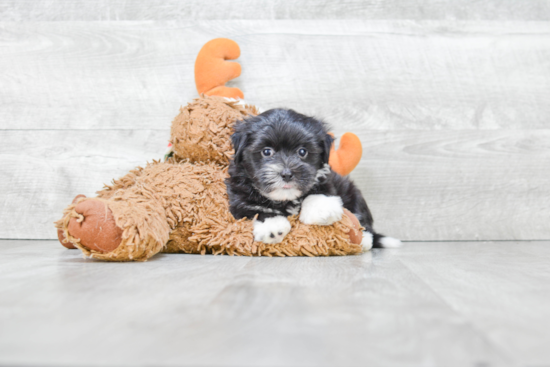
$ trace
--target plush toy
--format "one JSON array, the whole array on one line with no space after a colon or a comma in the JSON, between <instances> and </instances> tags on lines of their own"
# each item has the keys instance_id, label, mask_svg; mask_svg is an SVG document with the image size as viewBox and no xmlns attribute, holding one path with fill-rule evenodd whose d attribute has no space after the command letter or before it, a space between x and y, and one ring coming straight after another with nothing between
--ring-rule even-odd
<instances>
[{"instance_id":1,"label":"plush toy","mask_svg":"<svg viewBox=\"0 0 550 367\"><path fill-rule=\"evenodd\" d=\"M230 141L234 121L260 113L255 107L233 98L242 98L243 94L239 89L224 87L226 82L240 75L240 67L237 63L225 61L239 58L240 50L236 43L227 39L217 39L207 43L199 53L195 67L195 80L200 97L183 107L172 123L171 132L171 151L164 162L156 161L135 169L98 192L94 199L79 194L64 211L62 218L55 223L61 243L68 248L78 248L88 257L110 261L145 261L159 252L242 255L251 256L319 256L356 254L361 252L362 228L353 214L345 210L342 220L329 226L305 225L295 216L288 218L293 228L281 243L268 245L253 239L253 221L248 219L235 220L230 212L224 179L228 176L227 168L233 152ZM339 150L332 149L329 161L332 169L342 174L348 174L360 160L361 144L355 135L348 133L342 138Z\"/></svg>"}]
</instances>

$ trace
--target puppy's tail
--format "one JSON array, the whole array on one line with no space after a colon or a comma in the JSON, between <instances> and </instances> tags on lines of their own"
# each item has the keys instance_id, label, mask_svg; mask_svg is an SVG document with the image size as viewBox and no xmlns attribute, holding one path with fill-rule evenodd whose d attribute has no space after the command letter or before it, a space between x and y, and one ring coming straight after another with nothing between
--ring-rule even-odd
<instances>
[{"instance_id":1,"label":"puppy's tail","mask_svg":"<svg viewBox=\"0 0 550 367\"><path fill-rule=\"evenodd\" d=\"M398 248L403 245L401 240L391 237L387 236L377 233L372 233L364 230L363 235L363 239L361 244L364 251L368 251L372 248Z\"/></svg>"},{"instance_id":2,"label":"puppy's tail","mask_svg":"<svg viewBox=\"0 0 550 367\"><path fill-rule=\"evenodd\" d=\"M374 233L373 236L373 248L397 248L402 246L402 242L399 239L391 237L376 233Z\"/></svg>"}]
</instances>

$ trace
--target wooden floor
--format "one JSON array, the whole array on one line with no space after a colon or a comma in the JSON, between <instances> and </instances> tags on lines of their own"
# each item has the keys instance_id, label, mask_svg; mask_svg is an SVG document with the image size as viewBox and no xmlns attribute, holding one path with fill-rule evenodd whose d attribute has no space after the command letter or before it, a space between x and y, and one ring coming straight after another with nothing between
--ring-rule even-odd
<instances>
[{"instance_id":1,"label":"wooden floor","mask_svg":"<svg viewBox=\"0 0 550 367\"><path fill-rule=\"evenodd\" d=\"M11 241L0 241L0 365L81 366L99 365L114 366L436 366L550 366L550 242L435 242L410 243L398 250L374 250L360 256L321 258L255 258L187 255L159 255L147 263L107 263L85 260L79 251L62 249L56 241Z\"/></svg>"}]
</instances>

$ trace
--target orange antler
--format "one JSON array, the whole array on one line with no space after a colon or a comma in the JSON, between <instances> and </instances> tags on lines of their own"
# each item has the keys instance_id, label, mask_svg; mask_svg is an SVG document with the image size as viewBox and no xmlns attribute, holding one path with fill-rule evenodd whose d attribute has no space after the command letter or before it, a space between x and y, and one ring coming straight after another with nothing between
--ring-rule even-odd
<instances>
[{"instance_id":1,"label":"orange antler","mask_svg":"<svg viewBox=\"0 0 550 367\"><path fill-rule=\"evenodd\" d=\"M230 88L225 86L225 83L237 77L241 74L241 67L238 63L225 61L237 59L240 55L240 48L236 42L225 38L217 38L206 43L202 48L197 56L195 64L195 77L196 87L199 94L213 95L232 98L244 98L242 91L237 88Z\"/></svg>"},{"instance_id":2,"label":"orange antler","mask_svg":"<svg viewBox=\"0 0 550 367\"><path fill-rule=\"evenodd\" d=\"M348 175L356 167L360 160L362 155L362 144L358 137L354 133L347 132L341 137L339 147L336 151L334 144L331 148L329 159L329 164L333 171L343 176Z\"/></svg>"}]
</instances>

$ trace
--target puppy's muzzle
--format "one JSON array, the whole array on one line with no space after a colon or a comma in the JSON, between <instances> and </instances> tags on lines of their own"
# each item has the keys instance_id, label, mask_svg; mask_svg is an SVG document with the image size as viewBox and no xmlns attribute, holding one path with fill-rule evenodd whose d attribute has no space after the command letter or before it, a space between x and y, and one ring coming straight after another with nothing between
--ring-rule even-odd
<instances>
[{"instance_id":1,"label":"puppy's muzzle","mask_svg":"<svg viewBox=\"0 0 550 367\"><path fill-rule=\"evenodd\" d=\"M289 168L284 168L282 172L281 171L281 176L284 182L290 182L293 178L294 176L292 172Z\"/></svg>"}]
</instances>

